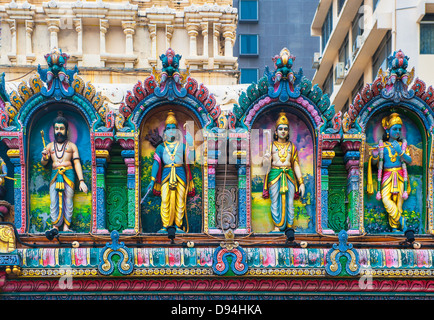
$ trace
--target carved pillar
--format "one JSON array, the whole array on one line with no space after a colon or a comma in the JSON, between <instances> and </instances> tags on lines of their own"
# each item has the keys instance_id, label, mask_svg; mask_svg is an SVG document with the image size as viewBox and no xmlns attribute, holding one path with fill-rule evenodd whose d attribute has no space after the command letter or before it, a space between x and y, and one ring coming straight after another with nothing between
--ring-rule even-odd
<instances>
[{"instance_id":1,"label":"carved pillar","mask_svg":"<svg viewBox=\"0 0 434 320\"><path fill-rule=\"evenodd\" d=\"M26 20L25 22L26 34L26 60L28 64L31 64L35 59L35 54L33 54L32 43L32 36L34 25L34 21L30 20Z\"/></svg>"},{"instance_id":2,"label":"carved pillar","mask_svg":"<svg viewBox=\"0 0 434 320\"><path fill-rule=\"evenodd\" d=\"M58 33L60 29L60 19L47 19L48 29L48 30L50 33L50 50L55 49L53 48L58 48Z\"/></svg>"},{"instance_id":3,"label":"carved pillar","mask_svg":"<svg viewBox=\"0 0 434 320\"><path fill-rule=\"evenodd\" d=\"M155 24L149 24L148 27L149 32L151 41L151 57L148 59L150 64L155 67L157 62L157 38L156 40L157 34L157 28Z\"/></svg>"},{"instance_id":4,"label":"carved pillar","mask_svg":"<svg viewBox=\"0 0 434 320\"><path fill-rule=\"evenodd\" d=\"M118 140L120 144L123 149L121 155L127 168L127 194L128 200L127 229L124 230L125 233L131 233L138 232L138 221L136 221L136 212L138 209L138 201L137 197L136 192L138 192L138 176L139 172L138 168L138 164L136 160L136 148L138 145L138 135L132 136L131 135L127 136L126 135Z\"/></svg>"},{"instance_id":5,"label":"carved pillar","mask_svg":"<svg viewBox=\"0 0 434 320\"><path fill-rule=\"evenodd\" d=\"M344 153L344 160L346 168L348 174L347 179L347 193L348 203L349 227L348 234L359 234L359 228L361 227L359 219L359 198L363 196L363 189L359 190L362 177L360 175L361 171L360 156L360 148L363 142L357 138L359 137L352 138L348 135L344 135L344 139L342 146Z\"/></svg>"},{"instance_id":6,"label":"carved pillar","mask_svg":"<svg viewBox=\"0 0 434 320\"><path fill-rule=\"evenodd\" d=\"M10 53L8 53L8 57L12 64L17 62L17 39L16 20L14 19L9 19L7 20L6 20L9 25L10 30L11 34L11 46Z\"/></svg>"},{"instance_id":7,"label":"carved pillar","mask_svg":"<svg viewBox=\"0 0 434 320\"><path fill-rule=\"evenodd\" d=\"M112 139L112 135L107 133L97 133L97 136L95 137L96 161L96 191L97 195L96 214L96 225L97 233L108 233L107 226L107 210L106 206L107 200L106 173L107 165L110 158L109 153L113 141Z\"/></svg>"},{"instance_id":8,"label":"carved pillar","mask_svg":"<svg viewBox=\"0 0 434 320\"><path fill-rule=\"evenodd\" d=\"M106 52L106 41L105 34L106 34L109 27L109 21L105 19L101 19L100 22L100 54L105 54Z\"/></svg>"},{"instance_id":9,"label":"carved pillar","mask_svg":"<svg viewBox=\"0 0 434 320\"><path fill-rule=\"evenodd\" d=\"M77 53L76 53L78 60L78 66L80 66L82 65L83 45L83 36L82 19L74 19L73 21L75 29L77 33Z\"/></svg>"},{"instance_id":10,"label":"carved pillar","mask_svg":"<svg viewBox=\"0 0 434 320\"><path fill-rule=\"evenodd\" d=\"M205 22L201 23L201 30L203 38L203 55L204 57L208 58L209 55L208 36L209 31L208 33L209 26L208 22Z\"/></svg>"},{"instance_id":11,"label":"carved pillar","mask_svg":"<svg viewBox=\"0 0 434 320\"><path fill-rule=\"evenodd\" d=\"M190 38L189 45L189 53L190 57L196 57L197 55L197 41L198 29L198 25L196 24L190 24L188 25L187 26L187 31Z\"/></svg>"},{"instance_id":12,"label":"carved pillar","mask_svg":"<svg viewBox=\"0 0 434 320\"><path fill-rule=\"evenodd\" d=\"M219 56L220 42L220 32L221 24L219 23L214 23L213 26L213 54L214 58L218 57Z\"/></svg>"},{"instance_id":13,"label":"carved pillar","mask_svg":"<svg viewBox=\"0 0 434 320\"><path fill-rule=\"evenodd\" d=\"M235 41L235 31L234 26L230 25L231 26L225 26L223 30L224 44L225 42L224 49L224 56L227 57L233 57L233 45Z\"/></svg>"},{"instance_id":14,"label":"carved pillar","mask_svg":"<svg viewBox=\"0 0 434 320\"><path fill-rule=\"evenodd\" d=\"M170 48L171 46L171 40L173 36L174 28L174 26L172 25L166 25L166 50Z\"/></svg>"},{"instance_id":15,"label":"carved pillar","mask_svg":"<svg viewBox=\"0 0 434 320\"><path fill-rule=\"evenodd\" d=\"M133 34L134 36L136 23L133 21L123 21L122 24L123 29L125 36L126 34L125 50L125 54L129 56L133 55L134 53ZM125 67L128 68L133 68L134 64L134 62L125 62Z\"/></svg>"}]
</instances>

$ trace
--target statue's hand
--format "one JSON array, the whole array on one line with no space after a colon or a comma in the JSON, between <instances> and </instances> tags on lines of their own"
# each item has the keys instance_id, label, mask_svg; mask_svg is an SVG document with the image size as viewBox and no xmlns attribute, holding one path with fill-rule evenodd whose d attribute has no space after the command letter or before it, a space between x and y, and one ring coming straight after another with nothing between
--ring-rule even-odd
<instances>
[{"instance_id":1,"label":"statue's hand","mask_svg":"<svg viewBox=\"0 0 434 320\"><path fill-rule=\"evenodd\" d=\"M44 160L49 160L49 152L45 149L43 149L41 153L42 153L42 156Z\"/></svg>"},{"instance_id":2,"label":"statue's hand","mask_svg":"<svg viewBox=\"0 0 434 320\"><path fill-rule=\"evenodd\" d=\"M84 181L80 181L79 188L79 190L85 193L88 193L88 188Z\"/></svg>"},{"instance_id":3,"label":"statue's hand","mask_svg":"<svg viewBox=\"0 0 434 320\"><path fill-rule=\"evenodd\" d=\"M305 190L305 186L303 182L299 187L300 196L301 198L304 196Z\"/></svg>"},{"instance_id":4,"label":"statue's hand","mask_svg":"<svg viewBox=\"0 0 434 320\"><path fill-rule=\"evenodd\" d=\"M153 189L155 182L156 181L152 180L151 181L148 186L147 191L148 192Z\"/></svg>"},{"instance_id":5,"label":"statue's hand","mask_svg":"<svg viewBox=\"0 0 434 320\"><path fill-rule=\"evenodd\" d=\"M392 145L397 153L400 154L402 153L402 149L398 142L395 139L392 143Z\"/></svg>"},{"instance_id":6,"label":"statue's hand","mask_svg":"<svg viewBox=\"0 0 434 320\"><path fill-rule=\"evenodd\" d=\"M379 153L379 151L378 147L376 148L371 150L371 153L374 158L377 158Z\"/></svg>"}]
</instances>

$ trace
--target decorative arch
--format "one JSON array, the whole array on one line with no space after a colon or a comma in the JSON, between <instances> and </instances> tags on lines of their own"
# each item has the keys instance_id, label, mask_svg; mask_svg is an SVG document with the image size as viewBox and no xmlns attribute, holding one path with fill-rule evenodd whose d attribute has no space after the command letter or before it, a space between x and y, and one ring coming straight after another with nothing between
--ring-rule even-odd
<instances>
[{"instance_id":1,"label":"decorative arch","mask_svg":"<svg viewBox=\"0 0 434 320\"><path fill-rule=\"evenodd\" d=\"M364 233L376 233L368 221L372 221L371 217L374 213L378 219L383 218L381 200L378 201L377 209L375 209L375 195L368 197L366 193L367 165L370 156L369 149L372 143L371 139L373 123L380 121L382 116L394 112L398 113L404 120L403 128L414 131L413 137L420 135L420 146L411 144L412 163L408 167L413 168L412 173L408 172L410 182L415 189L409 196L408 203L412 203L411 208L420 208L419 215L420 224L416 227L411 221L405 225L420 233L433 233L433 204L432 200L433 180L432 154L433 142L432 133L434 126L433 109L434 105L433 88L428 86L421 80L416 78L413 83L414 75L414 67L411 71L407 70L409 58L399 49L388 58L388 67L386 71L380 70L376 79L372 84L368 84L359 92L343 117L343 143L349 156L353 154L353 164L359 171L360 180L354 171L352 188L357 194L359 204L355 210ZM409 214L410 220L415 220L412 213L406 213L406 199L403 206L403 215ZM375 229L387 233L380 222ZM416 200L421 194L422 198ZM420 166L420 170L415 169Z\"/></svg>"},{"instance_id":2,"label":"decorative arch","mask_svg":"<svg viewBox=\"0 0 434 320\"><path fill-rule=\"evenodd\" d=\"M66 69L66 65L69 55L56 48L45 56L48 66L47 70L38 66L37 73L32 74L27 82L22 80L17 89L7 95L4 81L2 82L0 112L0 136L9 148L7 153L14 166L14 173L15 185L14 189L15 215L15 225L19 233L29 232L29 200L30 194L27 183L29 176L29 168L27 168L27 159L30 148L29 139L33 118L43 119L42 113L54 110L79 113L86 125L81 129L89 131L90 157L90 175L91 205L90 231L95 233L104 229L105 195L97 186L103 177L97 174L101 160L108 156L107 144L101 142L113 138L114 114L104 103L105 99L94 87L89 81L86 85L78 75L77 66L72 70ZM4 80L4 73L1 78Z\"/></svg>"},{"instance_id":3,"label":"decorative arch","mask_svg":"<svg viewBox=\"0 0 434 320\"><path fill-rule=\"evenodd\" d=\"M128 169L128 191L128 228L122 231L140 233L140 203L141 199L140 184L140 143L141 135L140 131L143 123L148 116L157 110L163 109L170 105L189 115L198 122L198 129L202 131L203 142L202 147L206 149L208 133L222 126L226 122L226 118L222 113L214 95L202 84L198 84L197 80L189 76L188 68L186 72L179 71L179 62L182 57L169 48L160 58L163 66L161 72L154 69L151 75L142 82L138 81L131 91L127 92L125 99L121 105L115 119L116 133L116 139L122 147L122 156ZM202 184L203 190L203 219L206 220L210 208L207 201L209 194L209 176L208 159L204 159L201 171L203 176Z\"/></svg>"},{"instance_id":4,"label":"decorative arch","mask_svg":"<svg viewBox=\"0 0 434 320\"><path fill-rule=\"evenodd\" d=\"M302 68L296 73L292 68L295 57L291 55L288 49L284 48L280 53L273 58L274 69L271 73L267 67L264 76L256 84L252 84L240 96L238 105L234 105L233 112L228 115L228 121L231 125L231 129L239 133L237 137L243 139L247 148L243 165L246 173L245 178L239 175L239 179L246 179L247 183L245 188L248 214L252 215L252 206L251 202L253 182L252 177L252 130L256 122L273 110L277 112L282 110L296 119L301 119L312 139L312 162L313 169L311 182L312 194L312 203L316 204L311 217L314 224L308 232L317 232L322 234L333 233L327 226L328 186L328 168L335 154L333 149L340 141L342 132L341 125L341 113L335 113L334 105L330 104L329 96L323 92L317 84L313 85L311 81L303 76Z\"/></svg>"}]
</instances>

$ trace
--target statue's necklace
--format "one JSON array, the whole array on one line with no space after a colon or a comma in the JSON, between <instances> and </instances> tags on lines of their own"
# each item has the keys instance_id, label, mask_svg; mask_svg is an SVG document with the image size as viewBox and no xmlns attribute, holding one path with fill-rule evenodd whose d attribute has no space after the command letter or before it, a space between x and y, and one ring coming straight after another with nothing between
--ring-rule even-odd
<instances>
[{"instance_id":1,"label":"statue's necklace","mask_svg":"<svg viewBox=\"0 0 434 320\"><path fill-rule=\"evenodd\" d=\"M173 148L172 153L169 149L168 146L169 142L168 144L165 140L164 145L166 150L169 155L169 156L172 162L173 161L175 160L175 156L179 145L179 141L177 142Z\"/></svg>"},{"instance_id":2,"label":"statue's necklace","mask_svg":"<svg viewBox=\"0 0 434 320\"><path fill-rule=\"evenodd\" d=\"M67 139L62 145L59 150L58 145L54 140L54 145L55 153L58 163L60 163L64 160L63 159L66 149L66 147L68 143Z\"/></svg>"},{"instance_id":3,"label":"statue's necklace","mask_svg":"<svg viewBox=\"0 0 434 320\"><path fill-rule=\"evenodd\" d=\"M388 154L392 162L395 162L397 158L398 154L397 152L393 152L393 155L391 150L390 146L391 148L391 143L387 142L385 142L385 147L387 148L388 152Z\"/></svg>"},{"instance_id":4,"label":"statue's necklace","mask_svg":"<svg viewBox=\"0 0 434 320\"><path fill-rule=\"evenodd\" d=\"M287 143L282 143L275 141L275 144L278 150L278 155L280 158L280 160L283 164L286 160L288 155L288 146L289 142Z\"/></svg>"}]
</instances>

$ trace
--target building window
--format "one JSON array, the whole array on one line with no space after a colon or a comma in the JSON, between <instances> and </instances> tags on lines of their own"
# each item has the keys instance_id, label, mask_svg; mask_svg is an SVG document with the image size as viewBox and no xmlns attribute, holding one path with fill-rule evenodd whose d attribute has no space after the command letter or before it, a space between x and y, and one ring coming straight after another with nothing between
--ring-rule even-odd
<instances>
[{"instance_id":1,"label":"building window","mask_svg":"<svg viewBox=\"0 0 434 320\"><path fill-rule=\"evenodd\" d=\"M240 55L258 55L259 52L258 47L258 35L240 35Z\"/></svg>"},{"instance_id":2,"label":"building window","mask_svg":"<svg viewBox=\"0 0 434 320\"><path fill-rule=\"evenodd\" d=\"M257 22L258 20L258 0L240 0L239 5L239 21L242 22Z\"/></svg>"},{"instance_id":3,"label":"building window","mask_svg":"<svg viewBox=\"0 0 434 320\"><path fill-rule=\"evenodd\" d=\"M420 23L420 54L434 54L434 14L426 14L423 18Z\"/></svg>"},{"instance_id":4,"label":"building window","mask_svg":"<svg viewBox=\"0 0 434 320\"><path fill-rule=\"evenodd\" d=\"M326 17L324 23L322 27L322 35L321 39L322 51L324 51L333 29L333 22L332 9L332 5L330 5L330 7Z\"/></svg>"},{"instance_id":5,"label":"building window","mask_svg":"<svg viewBox=\"0 0 434 320\"><path fill-rule=\"evenodd\" d=\"M329 98L332 95L334 87L333 82L333 69L331 68L324 82L323 89L323 93L328 94Z\"/></svg>"},{"instance_id":6,"label":"building window","mask_svg":"<svg viewBox=\"0 0 434 320\"><path fill-rule=\"evenodd\" d=\"M240 70L240 83L242 84L246 84L257 83L258 79L258 69L252 68L243 68L241 69Z\"/></svg>"},{"instance_id":7,"label":"building window","mask_svg":"<svg viewBox=\"0 0 434 320\"><path fill-rule=\"evenodd\" d=\"M343 62L346 68L349 68L350 66L349 51L349 42L348 35L347 35L339 51L339 62Z\"/></svg>"},{"instance_id":8,"label":"building window","mask_svg":"<svg viewBox=\"0 0 434 320\"><path fill-rule=\"evenodd\" d=\"M347 0L338 0L337 4L337 8L338 14L339 15L346 1Z\"/></svg>"},{"instance_id":9,"label":"building window","mask_svg":"<svg viewBox=\"0 0 434 320\"><path fill-rule=\"evenodd\" d=\"M360 39L361 39L363 32L364 26L364 16L363 12L364 12L363 6L360 6L360 7L352 23L352 42L353 40L352 47L352 51L354 56L362 44Z\"/></svg>"},{"instance_id":10,"label":"building window","mask_svg":"<svg viewBox=\"0 0 434 320\"><path fill-rule=\"evenodd\" d=\"M387 66L388 60L386 59L390 56L391 52L391 33L392 32L388 31L373 56L372 61L372 73L374 80L373 78L374 81L376 77L380 68L382 68L383 71L387 70L388 64Z\"/></svg>"}]
</instances>

